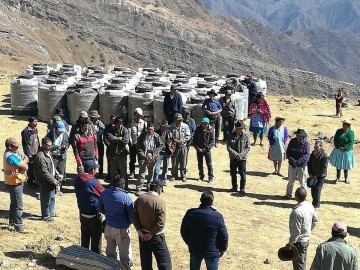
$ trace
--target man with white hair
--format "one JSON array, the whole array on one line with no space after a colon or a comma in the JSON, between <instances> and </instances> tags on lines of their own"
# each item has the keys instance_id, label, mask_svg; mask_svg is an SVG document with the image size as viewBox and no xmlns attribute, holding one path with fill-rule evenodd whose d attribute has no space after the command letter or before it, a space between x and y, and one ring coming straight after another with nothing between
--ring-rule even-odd
<instances>
[{"instance_id":1,"label":"man with white hair","mask_svg":"<svg viewBox=\"0 0 360 270\"><path fill-rule=\"evenodd\" d=\"M347 235L347 227L345 223L341 221L337 221L332 228L332 237L327 241L321 244L317 247L316 254L310 269L313 270L356 270L358 269L358 257L356 253L355 249L348 245L346 241L344 240Z\"/></svg>"},{"instance_id":2,"label":"man with white hair","mask_svg":"<svg viewBox=\"0 0 360 270\"><path fill-rule=\"evenodd\" d=\"M128 125L129 131L129 137L130 163L129 161L130 174L129 179L134 179L135 175L135 166L137 154L136 146L137 142L138 139L141 134L142 133L146 131L147 123L145 120L141 119L143 116L143 110L140 108L136 108L134 111L133 116L133 120L130 121Z\"/></svg>"}]
</instances>

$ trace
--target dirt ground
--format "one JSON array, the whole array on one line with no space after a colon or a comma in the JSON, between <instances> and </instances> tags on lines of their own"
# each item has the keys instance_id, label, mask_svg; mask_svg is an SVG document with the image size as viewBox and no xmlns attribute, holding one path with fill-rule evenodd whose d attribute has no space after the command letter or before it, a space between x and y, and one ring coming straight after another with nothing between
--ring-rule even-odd
<instances>
[{"instance_id":1,"label":"dirt ground","mask_svg":"<svg viewBox=\"0 0 360 270\"><path fill-rule=\"evenodd\" d=\"M186 183L179 181L168 184L162 197L167 205L166 237L175 270L189 269L189 255L186 246L180 236L180 224L187 209L198 206L201 192L210 188L215 194L214 206L224 217L229 235L229 248L221 260L219 269L247 269L251 270L270 269L291 269L291 263L280 261L277 256L278 249L286 244L289 236L288 223L289 215L296 202L282 200L287 184L286 179L271 175L273 171L272 162L267 159L268 141L264 140L266 145L262 148L258 145L251 148L247 165L247 195L243 197L227 191L231 186L229 171L229 158L224 144L212 150L215 181L211 185L206 182L199 182L195 180L198 176L195 150L191 148L188 179ZM80 235L78 211L73 187L66 187L63 196L56 197L56 211L59 216L52 224L39 220L40 204L34 191L25 187L24 204L24 223L27 234L17 234L6 229L8 212L9 198L4 186L3 177L0 177L0 199L2 203L0 210L0 261L5 260L10 263L9 269L63 269L55 265L55 257L60 249L60 245L68 246L72 244L79 244ZM308 269L312 261L317 245L329 238L332 224L339 219L343 220L348 224L349 235L346 239L355 249L360 250L360 221L358 217L360 205L358 194L360 185L357 179L360 175L359 166L350 172L351 185L347 185L343 182L334 185L335 169L330 166L328 170L328 179L323 189L321 206L318 210L319 222L312 234L308 254ZM321 132L329 137L335 134L336 129L341 127L341 119L333 116L335 108L334 100L319 100L302 98L290 105L279 101L280 97L269 95L268 100L273 117L282 115L286 118L285 124L291 133L298 128L304 128L308 133L312 147L316 133ZM4 151L4 142L7 137L13 136L20 139L20 132L27 124L26 117L11 116L8 82L4 82L0 87L0 120L1 124L0 139L0 152ZM351 105L344 110L344 117L352 120L356 138L360 131L357 121L360 117L359 107ZM132 226L132 244L134 259L134 269L140 269L139 249L135 231ZM76 165L70 148L68 155L67 170L70 176L74 176ZM40 137L45 135L46 127L44 123L39 123ZM360 160L359 145L355 145L356 160ZM325 149L330 154L333 145L325 142ZM56 236L64 236L64 241L55 241ZM287 176L287 166L285 162L282 171ZM270 259L270 264L263 264L266 259ZM105 248L105 241L103 241L103 251ZM297 182L295 188L299 187Z\"/></svg>"}]
</instances>

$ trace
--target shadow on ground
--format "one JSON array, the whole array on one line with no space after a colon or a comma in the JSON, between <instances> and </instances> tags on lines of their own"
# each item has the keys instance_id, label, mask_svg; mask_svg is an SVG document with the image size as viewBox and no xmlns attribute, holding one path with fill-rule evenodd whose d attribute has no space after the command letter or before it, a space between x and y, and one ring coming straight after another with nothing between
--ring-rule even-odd
<instances>
[{"instance_id":1,"label":"shadow on ground","mask_svg":"<svg viewBox=\"0 0 360 270\"><path fill-rule=\"evenodd\" d=\"M265 201L261 201L259 202L255 202L252 204L257 205L262 205L275 207L282 208L293 208L294 206L294 204L286 203L271 202Z\"/></svg>"},{"instance_id":2,"label":"shadow on ground","mask_svg":"<svg viewBox=\"0 0 360 270\"><path fill-rule=\"evenodd\" d=\"M352 202L344 202L328 201L323 201L320 203L325 204L327 204L332 205L339 206L347 208L360 208L360 203Z\"/></svg>"},{"instance_id":3,"label":"shadow on ground","mask_svg":"<svg viewBox=\"0 0 360 270\"><path fill-rule=\"evenodd\" d=\"M360 228L356 228L348 226L348 228L347 226L348 232L351 236L356 236L354 237L360 238Z\"/></svg>"},{"instance_id":4,"label":"shadow on ground","mask_svg":"<svg viewBox=\"0 0 360 270\"><path fill-rule=\"evenodd\" d=\"M211 186L205 187L207 186L200 186L191 184L187 184L179 185L175 184L174 187L174 188L185 189L193 190L201 192L208 190L210 190L216 192L229 192L229 189L215 188Z\"/></svg>"},{"instance_id":5,"label":"shadow on ground","mask_svg":"<svg viewBox=\"0 0 360 270\"><path fill-rule=\"evenodd\" d=\"M55 269L56 267L56 258L54 257L50 254L46 254L36 253L32 251L12 251L8 252L4 252L4 256L15 259L27 259L32 260L32 259L36 260L36 265L40 266L45 267L48 269Z\"/></svg>"}]
</instances>

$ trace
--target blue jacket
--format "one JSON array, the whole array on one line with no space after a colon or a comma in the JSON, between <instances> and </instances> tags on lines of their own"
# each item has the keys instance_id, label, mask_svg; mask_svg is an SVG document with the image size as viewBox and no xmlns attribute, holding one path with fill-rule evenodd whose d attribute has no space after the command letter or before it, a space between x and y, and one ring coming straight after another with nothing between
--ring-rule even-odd
<instances>
[{"instance_id":1,"label":"blue jacket","mask_svg":"<svg viewBox=\"0 0 360 270\"><path fill-rule=\"evenodd\" d=\"M289 163L292 167L303 167L307 166L307 164L310 154L310 146L309 142L305 139L303 139L299 144L296 138L292 138L294 139L291 139L288 145L286 152Z\"/></svg>"},{"instance_id":2,"label":"blue jacket","mask_svg":"<svg viewBox=\"0 0 360 270\"><path fill-rule=\"evenodd\" d=\"M188 210L183 219L181 226L181 234L183 239L188 246L190 254L207 258L215 258L219 257L219 251L226 251L228 244L228 235L223 216L213 208L201 205L199 206L201 207Z\"/></svg>"},{"instance_id":3,"label":"blue jacket","mask_svg":"<svg viewBox=\"0 0 360 270\"><path fill-rule=\"evenodd\" d=\"M182 98L179 92L177 91L176 91L173 98L171 100L170 95L170 93L166 94L165 99L164 97L163 110L165 115L179 113L181 113L183 105Z\"/></svg>"},{"instance_id":4,"label":"blue jacket","mask_svg":"<svg viewBox=\"0 0 360 270\"><path fill-rule=\"evenodd\" d=\"M74 185L76 195L77 199L78 209L79 207L80 214L90 215L94 215L98 213L97 209L98 199L100 195L104 190L103 186L101 184L93 175L85 173L80 173L75 180Z\"/></svg>"},{"instance_id":5,"label":"blue jacket","mask_svg":"<svg viewBox=\"0 0 360 270\"><path fill-rule=\"evenodd\" d=\"M98 205L98 211L105 214L106 220L106 224L113 228L120 229L126 229L130 227L131 223L130 218L132 214L133 208L134 207L133 202L130 196L126 191L113 186L101 193Z\"/></svg>"}]
</instances>

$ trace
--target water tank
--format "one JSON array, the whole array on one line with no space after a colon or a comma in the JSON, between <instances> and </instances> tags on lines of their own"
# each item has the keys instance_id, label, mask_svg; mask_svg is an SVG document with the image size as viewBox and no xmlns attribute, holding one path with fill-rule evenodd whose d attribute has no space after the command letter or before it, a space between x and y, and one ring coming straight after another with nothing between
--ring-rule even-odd
<instances>
[{"instance_id":1,"label":"water tank","mask_svg":"<svg viewBox=\"0 0 360 270\"><path fill-rule=\"evenodd\" d=\"M247 118L247 109L248 111L247 104L247 98L243 92L237 92L230 97L235 101L236 111L236 119L239 120L243 120Z\"/></svg>"},{"instance_id":2,"label":"water tank","mask_svg":"<svg viewBox=\"0 0 360 270\"><path fill-rule=\"evenodd\" d=\"M205 114L204 113L202 107L202 103L197 103L199 104L191 104L191 116L195 121L198 126L201 122L201 121Z\"/></svg>"},{"instance_id":3,"label":"water tank","mask_svg":"<svg viewBox=\"0 0 360 270\"><path fill-rule=\"evenodd\" d=\"M79 88L71 89L73 88L68 88L68 90L66 94L67 96L67 105L69 113L70 123L73 124L75 123L79 116L81 111L84 111L99 110L99 106L98 93L97 91L91 88Z\"/></svg>"},{"instance_id":4,"label":"water tank","mask_svg":"<svg viewBox=\"0 0 360 270\"><path fill-rule=\"evenodd\" d=\"M37 108L38 92L38 80L34 76L28 75L12 78L10 83L11 97L11 107L12 113L18 115L25 114L32 115L36 115Z\"/></svg>"},{"instance_id":5,"label":"water tank","mask_svg":"<svg viewBox=\"0 0 360 270\"><path fill-rule=\"evenodd\" d=\"M143 117L144 120L149 122L153 122L154 121L153 114L153 99L154 95L151 93L129 93L129 104L128 111L129 117L133 115L135 108L139 107L143 109L144 116Z\"/></svg>"},{"instance_id":6,"label":"water tank","mask_svg":"<svg viewBox=\"0 0 360 270\"><path fill-rule=\"evenodd\" d=\"M110 115L114 114L123 118L124 125L126 126L128 122L128 104L129 96L128 92L119 90L106 89L101 91L99 95L99 113L102 119L106 124L110 122Z\"/></svg>"},{"instance_id":7,"label":"water tank","mask_svg":"<svg viewBox=\"0 0 360 270\"><path fill-rule=\"evenodd\" d=\"M66 85L53 83L49 84L51 82L55 82L55 80L51 80L47 79L47 84L43 84L39 86L38 93L38 118L42 121L48 121L53 115L55 108L61 108L65 111L67 108L67 102L66 97L67 87Z\"/></svg>"},{"instance_id":8,"label":"water tank","mask_svg":"<svg viewBox=\"0 0 360 270\"><path fill-rule=\"evenodd\" d=\"M160 123L164 120L166 120L166 118L163 111L164 97L165 96L156 96L153 100L153 108L154 114L153 112L154 118L154 126L155 130L158 130L160 127Z\"/></svg>"}]
</instances>

